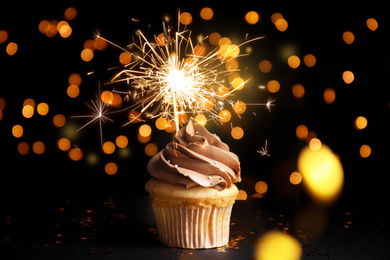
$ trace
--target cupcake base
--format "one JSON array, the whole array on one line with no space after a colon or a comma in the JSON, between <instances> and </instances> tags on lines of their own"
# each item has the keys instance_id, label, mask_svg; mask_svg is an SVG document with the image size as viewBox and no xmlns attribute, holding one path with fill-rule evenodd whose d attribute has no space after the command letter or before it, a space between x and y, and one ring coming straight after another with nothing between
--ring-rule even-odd
<instances>
[{"instance_id":1,"label":"cupcake base","mask_svg":"<svg viewBox=\"0 0 390 260\"><path fill-rule=\"evenodd\" d=\"M232 208L238 193L238 189L235 185L222 191L211 188L200 187L195 187L187 189L182 185L178 184L172 184L152 177L145 185L146 190L148 191L152 201L152 205L155 216L159 238L162 243L172 247L189 248L195 249L220 247L226 245L229 241L230 220Z\"/></svg>"},{"instance_id":2,"label":"cupcake base","mask_svg":"<svg viewBox=\"0 0 390 260\"><path fill-rule=\"evenodd\" d=\"M232 206L224 207L223 208L213 207L192 209L184 208L164 208L153 204L153 208L156 219L159 238L162 243L172 247L189 248L210 248L219 247L227 244L229 240L230 218Z\"/></svg>"}]
</instances>

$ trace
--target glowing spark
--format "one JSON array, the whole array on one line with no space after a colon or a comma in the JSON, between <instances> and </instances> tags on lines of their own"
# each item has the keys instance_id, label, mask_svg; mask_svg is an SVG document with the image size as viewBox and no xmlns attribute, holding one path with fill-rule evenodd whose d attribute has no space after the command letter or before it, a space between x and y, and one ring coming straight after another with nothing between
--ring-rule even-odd
<instances>
[{"instance_id":1,"label":"glowing spark","mask_svg":"<svg viewBox=\"0 0 390 260\"><path fill-rule=\"evenodd\" d=\"M265 146L263 147L258 151L257 152L262 156L270 156L268 149L268 140L265 141Z\"/></svg>"},{"instance_id":2,"label":"glowing spark","mask_svg":"<svg viewBox=\"0 0 390 260\"><path fill-rule=\"evenodd\" d=\"M90 120L85 124L78 129L77 132L83 129L89 125L97 122L99 125L99 133L101 145L103 145L103 127L102 125L108 121L112 122L114 121L105 115L108 113L108 108L106 108L106 104L101 100L100 95L100 90L98 96L97 94L95 100L91 99L90 102L85 104L90 108L91 112L91 114L87 115L71 116L74 118L90 118Z\"/></svg>"}]
</instances>

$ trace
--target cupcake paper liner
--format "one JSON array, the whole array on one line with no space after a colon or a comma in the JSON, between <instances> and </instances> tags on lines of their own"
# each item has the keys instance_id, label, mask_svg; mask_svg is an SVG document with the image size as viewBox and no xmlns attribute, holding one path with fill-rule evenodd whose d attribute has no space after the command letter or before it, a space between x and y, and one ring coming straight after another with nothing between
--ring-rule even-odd
<instances>
[{"instance_id":1,"label":"cupcake paper liner","mask_svg":"<svg viewBox=\"0 0 390 260\"><path fill-rule=\"evenodd\" d=\"M200 207L195 209L183 208L169 208L161 207L152 203L154 213L156 219L159 238L162 243L172 247L189 248L212 248L226 245L229 241L230 218L233 205L225 207Z\"/></svg>"}]
</instances>

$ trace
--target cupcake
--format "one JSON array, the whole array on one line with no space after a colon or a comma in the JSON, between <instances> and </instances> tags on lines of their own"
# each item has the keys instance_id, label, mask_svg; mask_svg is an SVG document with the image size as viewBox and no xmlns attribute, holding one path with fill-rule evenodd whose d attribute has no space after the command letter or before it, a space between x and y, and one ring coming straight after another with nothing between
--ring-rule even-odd
<instances>
[{"instance_id":1,"label":"cupcake","mask_svg":"<svg viewBox=\"0 0 390 260\"><path fill-rule=\"evenodd\" d=\"M175 141L170 143L152 158L148 164L147 169L152 178L146 183L145 188L151 197L152 205L156 220L159 238L162 243L172 247L191 248L210 248L222 246L229 242L230 217L233 205L238 194L238 190L234 183L241 181L240 172L240 163L237 156L229 151L229 147L216 136L207 131L204 127L191 118L187 125L179 130L175 136Z\"/></svg>"}]
</instances>

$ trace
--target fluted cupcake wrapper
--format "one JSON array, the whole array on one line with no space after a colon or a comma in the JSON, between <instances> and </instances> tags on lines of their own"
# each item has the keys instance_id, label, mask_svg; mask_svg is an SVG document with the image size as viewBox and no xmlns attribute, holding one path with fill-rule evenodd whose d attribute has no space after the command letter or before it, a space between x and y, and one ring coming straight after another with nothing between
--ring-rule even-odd
<instances>
[{"instance_id":1,"label":"fluted cupcake wrapper","mask_svg":"<svg viewBox=\"0 0 390 260\"><path fill-rule=\"evenodd\" d=\"M161 207L152 203L154 212L156 219L159 238L162 243L172 247L189 248L210 248L219 247L227 244L229 240L230 218L233 205L225 207L200 207L195 209L185 208L167 208Z\"/></svg>"}]
</instances>

